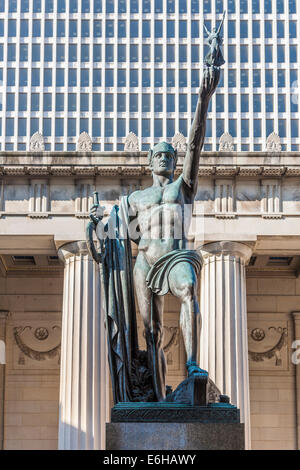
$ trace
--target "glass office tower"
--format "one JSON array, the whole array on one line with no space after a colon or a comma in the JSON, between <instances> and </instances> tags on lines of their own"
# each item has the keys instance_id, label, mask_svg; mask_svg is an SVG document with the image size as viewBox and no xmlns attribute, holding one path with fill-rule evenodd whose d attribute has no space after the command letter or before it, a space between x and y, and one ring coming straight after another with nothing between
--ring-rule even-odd
<instances>
[{"instance_id":1,"label":"glass office tower","mask_svg":"<svg viewBox=\"0 0 300 470\"><path fill-rule=\"evenodd\" d=\"M297 93L300 65L298 54L300 33L300 4L298 0L0 0L0 78L2 82L1 135L1 150L14 151L28 150L30 137L38 131L45 136L45 150L74 151L79 134L85 130L92 138L94 151L123 150L126 137L131 130L138 136L141 150L145 150L161 139L169 141L178 131L187 136L196 102L206 49L203 21L209 30L221 20L223 10L227 11L223 32L226 64L223 68L222 79L209 111L205 148L208 151L218 150L219 137L226 131L234 137L235 149L239 151L265 151L267 136L274 131L280 135L283 151L299 150L299 111Z\"/></svg>"}]
</instances>

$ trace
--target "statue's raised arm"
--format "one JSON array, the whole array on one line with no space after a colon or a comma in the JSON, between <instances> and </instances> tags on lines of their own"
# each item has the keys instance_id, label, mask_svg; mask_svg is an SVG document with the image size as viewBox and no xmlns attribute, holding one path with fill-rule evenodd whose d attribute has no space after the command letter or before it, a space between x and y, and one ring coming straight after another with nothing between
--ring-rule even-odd
<instances>
[{"instance_id":1,"label":"statue's raised arm","mask_svg":"<svg viewBox=\"0 0 300 470\"><path fill-rule=\"evenodd\" d=\"M194 195L195 195L197 188L199 163L200 155L203 145L205 137L207 115L209 103L218 85L220 77L220 68L225 62L221 50L222 39L220 34L225 18L225 12L224 12L222 21L218 29L215 27L211 33L208 30L204 24L208 37L208 43L210 47L209 51L205 58L205 66L196 109L188 140L187 151L184 163L183 172L183 179Z\"/></svg>"},{"instance_id":2,"label":"statue's raised arm","mask_svg":"<svg viewBox=\"0 0 300 470\"><path fill-rule=\"evenodd\" d=\"M204 69L204 72L201 85L196 109L188 140L187 151L184 162L183 171L183 178L185 182L191 190L194 195L197 191L199 160L205 137L207 114L210 100L216 90L220 77L220 68L212 66Z\"/></svg>"},{"instance_id":3,"label":"statue's raised arm","mask_svg":"<svg viewBox=\"0 0 300 470\"><path fill-rule=\"evenodd\" d=\"M220 35L224 22L226 13L226 11L223 12L223 17L218 29L217 34Z\"/></svg>"},{"instance_id":4,"label":"statue's raised arm","mask_svg":"<svg viewBox=\"0 0 300 470\"><path fill-rule=\"evenodd\" d=\"M206 26L205 23L203 25L207 35L210 36L210 32Z\"/></svg>"}]
</instances>

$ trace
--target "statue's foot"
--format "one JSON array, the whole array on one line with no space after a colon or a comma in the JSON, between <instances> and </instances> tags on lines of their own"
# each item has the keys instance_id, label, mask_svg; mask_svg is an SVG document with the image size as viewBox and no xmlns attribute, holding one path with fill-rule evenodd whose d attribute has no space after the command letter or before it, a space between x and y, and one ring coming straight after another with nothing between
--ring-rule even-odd
<instances>
[{"instance_id":1,"label":"statue's foot","mask_svg":"<svg viewBox=\"0 0 300 470\"><path fill-rule=\"evenodd\" d=\"M199 367L196 363L197 362L191 362L186 364L187 368L188 376L189 377L193 375L208 375L207 371L204 370Z\"/></svg>"}]
</instances>

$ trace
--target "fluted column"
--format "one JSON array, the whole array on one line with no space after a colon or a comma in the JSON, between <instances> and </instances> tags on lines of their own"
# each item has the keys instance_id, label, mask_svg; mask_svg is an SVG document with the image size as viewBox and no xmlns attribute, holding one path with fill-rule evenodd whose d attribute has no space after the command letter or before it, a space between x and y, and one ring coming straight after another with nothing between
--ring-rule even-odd
<instances>
[{"instance_id":1,"label":"fluted column","mask_svg":"<svg viewBox=\"0 0 300 470\"><path fill-rule=\"evenodd\" d=\"M6 311L0 310L0 450L4 449L3 448L4 436L4 409L5 387L5 366L6 360L5 353L6 331L6 325L8 314L10 312Z\"/></svg>"},{"instance_id":2,"label":"fluted column","mask_svg":"<svg viewBox=\"0 0 300 470\"><path fill-rule=\"evenodd\" d=\"M208 371L210 376L222 393L229 396L231 403L239 407L241 415L241 422L245 422L245 442L248 449L250 445L250 415L249 392L248 351L247 326L246 287L245 265L250 258L252 250L246 245L241 243L224 241L205 245L200 249L204 260L201 282L201 299L202 327L200 343L200 366Z\"/></svg>"},{"instance_id":3,"label":"fluted column","mask_svg":"<svg viewBox=\"0 0 300 470\"><path fill-rule=\"evenodd\" d=\"M59 251L59 256L65 263L64 277L61 365L60 386L59 449L90 450L105 449L105 427L107 411L106 403L108 398L107 385L107 367L106 340L103 313L101 307L101 300L99 268L88 254L86 243L82 241L78 241L62 246Z\"/></svg>"}]
</instances>

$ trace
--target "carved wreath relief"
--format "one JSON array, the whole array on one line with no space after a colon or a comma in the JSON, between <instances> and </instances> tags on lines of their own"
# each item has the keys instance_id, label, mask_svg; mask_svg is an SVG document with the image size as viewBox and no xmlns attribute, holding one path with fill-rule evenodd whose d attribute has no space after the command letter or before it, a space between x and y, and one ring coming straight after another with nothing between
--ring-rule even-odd
<instances>
[{"instance_id":1,"label":"carved wreath relief","mask_svg":"<svg viewBox=\"0 0 300 470\"><path fill-rule=\"evenodd\" d=\"M56 324L48 325L31 326L27 325L13 327L13 334L15 343L14 354L14 364L15 368L41 368L40 362L46 361L48 363L43 366L46 368L59 368L60 361L61 341L61 326Z\"/></svg>"},{"instance_id":2,"label":"carved wreath relief","mask_svg":"<svg viewBox=\"0 0 300 470\"><path fill-rule=\"evenodd\" d=\"M288 332L287 323L281 322L279 324L275 323L270 325L265 322L257 322L252 324L254 325L249 324L248 333L248 343L249 351L250 369L254 369L258 370L263 369L265 370L270 369L287 369L288 365L287 360L287 342Z\"/></svg>"}]
</instances>

